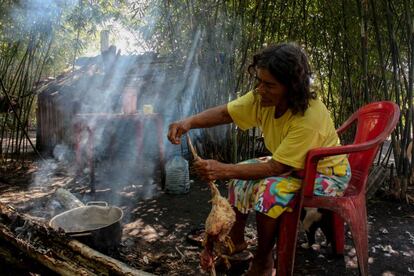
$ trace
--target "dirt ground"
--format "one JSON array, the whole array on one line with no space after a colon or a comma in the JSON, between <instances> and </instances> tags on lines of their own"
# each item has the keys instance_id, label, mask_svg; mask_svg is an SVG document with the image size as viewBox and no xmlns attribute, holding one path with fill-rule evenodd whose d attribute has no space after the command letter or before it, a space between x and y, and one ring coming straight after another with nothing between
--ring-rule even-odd
<instances>
[{"instance_id":1,"label":"dirt ground","mask_svg":"<svg viewBox=\"0 0 414 276\"><path fill-rule=\"evenodd\" d=\"M47 186L31 185L37 168L35 164L30 164L25 168L0 176L0 201L17 207L35 216L42 216L47 219L54 215L50 210L51 192L58 187L67 188L84 202L91 200L104 200L122 208L125 215L123 219L123 237L119 252L115 257L136 268L158 275L202 275L199 265L198 256L201 248L188 242L186 238L189 231L202 225L210 210L210 194L207 185L200 181L192 182L190 192L184 195L174 195L166 194L158 186L152 198L142 197L142 187L138 185L127 185L114 190L97 183L97 193L92 197L88 192L88 186L82 181L75 182L70 170L57 170L55 174L48 176ZM378 197L368 203L369 225L369 237L370 275L414 275L414 206L391 201ZM329 248L323 245L323 237L319 232L317 240L322 246L309 249L305 249L299 246L306 240L302 232L296 256L295 275L358 275L350 233L348 231L346 239L346 249L345 256L341 258L332 258L329 253ZM249 249L255 251L256 236L253 213L245 233L250 243ZM217 273L221 275L242 275L243 266L226 273ZM0 275L9 275L10 268L0 263ZM221 194L226 194L226 183L220 183ZM113 203L114 194L120 195L121 200ZM30 271L19 271L17 275L30 275Z\"/></svg>"}]
</instances>

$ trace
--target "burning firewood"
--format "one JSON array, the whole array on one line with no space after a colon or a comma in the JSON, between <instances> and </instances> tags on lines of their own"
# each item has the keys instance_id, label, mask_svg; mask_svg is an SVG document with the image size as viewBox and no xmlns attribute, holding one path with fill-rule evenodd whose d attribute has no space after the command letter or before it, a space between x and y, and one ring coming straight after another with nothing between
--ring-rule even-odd
<instances>
[{"instance_id":1,"label":"burning firewood","mask_svg":"<svg viewBox=\"0 0 414 276\"><path fill-rule=\"evenodd\" d=\"M210 275L216 275L215 270L215 260L221 257L225 260L227 266L230 266L226 258L221 251L223 247L227 248L231 243L230 237L228 235L236 219L235 213L227 199L221 196L219 191L214 182L211 181L208 183L211 190L212 198L211 200L212 208L206 220L205 227L205 236L203 243L205 249L202 254L201 258L209 260L203 269L210 272ZM200 159L195 150L188 135L187 136L187 141L194 158L195 159Z\"/></svg>"},{"instance_id":2,"label":"burning firewood","mask_svg":"<svg viewBox=\"0 0 414 276\"><path fill-rule=\"evenodd\" d=\"M62 232L57 231L25 214L20 213L11 206L0 203L0 247L4 243L13 246L13 250L17 250L24 253L25 257L29 258L60 275L129 275L146 276L151 274L135 269L120 261L97 251L76 240L70 238ZM0 249L0 253L5 250Z\"/></svg>"}]
</instances>

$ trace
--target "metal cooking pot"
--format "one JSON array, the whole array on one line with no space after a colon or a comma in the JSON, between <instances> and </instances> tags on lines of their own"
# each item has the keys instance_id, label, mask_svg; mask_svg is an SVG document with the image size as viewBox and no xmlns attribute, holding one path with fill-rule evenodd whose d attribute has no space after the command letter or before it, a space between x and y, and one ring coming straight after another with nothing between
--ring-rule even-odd
<instances>
[{"instance_id":1,"label":"metal cooking pot","mask_svg":"<svg viewBox=\"0 0 414 276\"><path fill-rule=\"evenodd\" d=\"M105 251L107 250L116 248L121 241L122 231L121 222L123 215L123 211L118 207L110 206L105 202L100 201L98 202L88 202L86 206L78 207L64 212L54 217L50 220L49 225L56 230L63 229L65 233L87 244L96 249Z\"/></svg>"}]
</instances>

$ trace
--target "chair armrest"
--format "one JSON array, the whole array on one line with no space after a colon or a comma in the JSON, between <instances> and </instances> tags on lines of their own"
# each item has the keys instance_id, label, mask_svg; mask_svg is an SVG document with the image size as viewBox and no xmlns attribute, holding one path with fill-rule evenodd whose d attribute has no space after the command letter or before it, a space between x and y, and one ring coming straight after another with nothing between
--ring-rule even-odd
<instances>
[{"instance_id":1,"label":"chair armrest","mask_svg":"<svg viewBox=\"0 0 414 276\"><path fill-rule=\"evenodd\" d=\"M340 134L345 132L357 119L357 118L353 116L351 117L343 123L340 127L336 129L336 133Z\"/></svg>"},{"instance_id":2,"label":"chair armrest","mask_svg":"<svg viewBox=\"0 0 414 276\"><path fill-rule=\"evenodd\" d=\"M303 192L304 196L308 197L313 196L314 187L318 161L323 158L330 156L346 154L368 150L374 147L382 142L382 138L378 137L377 138L367 142L356 144L347 145L334 147L329 147L317 148L313 149L308 152L305 164L305 174L303 182Z\"/></svg>"},{"instance_id":3,"label":"chair armrest","mask_svg":"<svg viewBox=\"0 0 414 276\"><path fill-rule=\"evenodd\" d=\"M354 114L344 122L336 131L339 135L340 134L346 131L357 119L357 118L356 114Z\"/></svg>"}]
</instances>

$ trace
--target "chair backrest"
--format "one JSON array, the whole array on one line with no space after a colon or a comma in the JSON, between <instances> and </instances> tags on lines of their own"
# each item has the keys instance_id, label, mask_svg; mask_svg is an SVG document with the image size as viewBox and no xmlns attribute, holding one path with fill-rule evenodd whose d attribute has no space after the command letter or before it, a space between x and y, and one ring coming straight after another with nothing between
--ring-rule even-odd
<instances>
[{"instance_id":1,"label":"chair backrest","mask_svg":"<svg viewBox=\"0 0 414 276\"><path fill-rule=\"evenodd\" d=\"M400 113L398 105L389 101L383 101L381 102L376 102L365 105L358 110L338 129L338 133L342 132L355 122L356 124L356 130L353 144L357 144L369 142L373 142L373 146L367 150L349 154L348 158L351 167L352 175L349 185L344 195L358 194L362 192L365 192L368 173L380 145L393 131L399 120Z\"/></svg>"}]
</instances>

